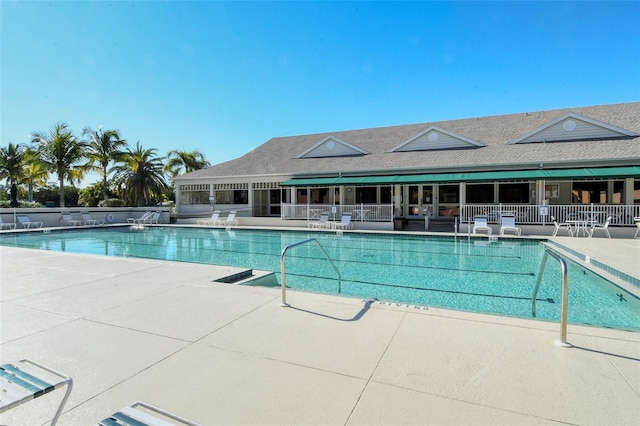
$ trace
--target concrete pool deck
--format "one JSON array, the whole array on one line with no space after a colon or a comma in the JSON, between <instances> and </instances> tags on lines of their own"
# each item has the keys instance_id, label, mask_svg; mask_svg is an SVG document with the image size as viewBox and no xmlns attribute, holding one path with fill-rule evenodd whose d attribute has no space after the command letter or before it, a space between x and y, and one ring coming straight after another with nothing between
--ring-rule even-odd
<instances>
[{"instance_id":1,"label":"concrete pool deck","mask_svg":"<svg viewBox=\"0 0 640 426\"><path fill-rule=\"evenodd\" d=\"M428 424L527 425L531 424L636 425L640 420L640 333L569 325L568 340L574 348L558 348L559 324L379 302L288 291L289 308L280 307L281 290L212 282L235 268L139 259L128 259L0 247L0 359L2 363L28 357L71 375L75 384L58 425L90 425L136 400L145 400L205 425L366 425ZM640 240L558 239L561 243L639 276ZM0 415L1 425L41 425L49 423L64 392L56 391Z\"/></svg>"}]
</instances>

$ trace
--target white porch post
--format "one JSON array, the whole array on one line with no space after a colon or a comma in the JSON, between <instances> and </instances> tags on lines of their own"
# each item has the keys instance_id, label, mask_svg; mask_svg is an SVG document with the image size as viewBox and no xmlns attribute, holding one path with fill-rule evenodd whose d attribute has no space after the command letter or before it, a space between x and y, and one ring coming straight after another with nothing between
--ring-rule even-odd
<instances>
[{"instance_id":1,"label":"white porch post","mask_svg":"<svg viewBox=\"0 0 640 426\"><path fill-rule=\"evenodd\" d=\"M253 217L254 215L254 211L253 207L254 203L254 186L253 182L249 182L248 185L248 203L250 211L250 216Z\"/></svg>"},{"instance_id":2,"label":"white porch post","mask_svg":"<svg viewBox=\"0 0 640 426\"><path fill-rule=\"evenodd\" d=\"M402 216L404 215L401 197L401 186L399 185L395 185L394 188L394 193L393 200L395 208L392 214L394 218L399 215Z\"/></svg>"}]
</instances>

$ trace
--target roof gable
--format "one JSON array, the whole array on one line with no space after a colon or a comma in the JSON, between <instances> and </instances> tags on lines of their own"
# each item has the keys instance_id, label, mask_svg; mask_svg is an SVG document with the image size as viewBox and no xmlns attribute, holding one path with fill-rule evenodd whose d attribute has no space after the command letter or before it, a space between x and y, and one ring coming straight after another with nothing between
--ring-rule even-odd
<instances>
[{"instance_id":1,"label":"roof gable","mask_svg":"<svg viewBox=\"0 0 640 426\"><path fill-rule=\"evenodd\" d=\"M514 140L509 142L509 144L517 144L547 142L562 142L580 140L609 139L624 137L633 137L638 136L638 134L622 128L594 119L574 113L568 113L548 123L543 125L520 137Z\"/></svg>"},{"instance_id":2,"label":"roof gable","mask_svg":"<svg viewBox=\"0 0 640 426\"><path fill-rule=\"evenodd\" d=\"M486 145L466 137L446 130L437 126L431 126L421 132L386 152L400 152L415 151L438 150L472 148L482 147Z\"/></svg>"},{"instance_id":3,"label":"roof gable","mask_svg":"<svg viewBox=\"0 0 640 426\"><path fill-rule=\"evenodd\" d=\"M299 155L295 158L312 158L335 157L343 157L369 154L369 152L352 144L351 144L333 136L328 136Z\"/></svg>"}]
</instances>

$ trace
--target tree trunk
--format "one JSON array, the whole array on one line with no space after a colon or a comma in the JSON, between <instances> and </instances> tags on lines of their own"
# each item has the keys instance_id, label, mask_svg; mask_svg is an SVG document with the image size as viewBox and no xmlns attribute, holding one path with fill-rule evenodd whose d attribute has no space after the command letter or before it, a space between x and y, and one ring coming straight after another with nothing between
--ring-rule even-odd
<instances>
[{"instance_id":1,"label":"tree trunk","mask_svg":"<svg viewBox=\"0 0 640 426\"><path fill-rule=\"evenodd\" d=\"M60 207L65 207L65 203L64 184L64 177L59 177L59 193Z\"/></svg>"}]
</instances>

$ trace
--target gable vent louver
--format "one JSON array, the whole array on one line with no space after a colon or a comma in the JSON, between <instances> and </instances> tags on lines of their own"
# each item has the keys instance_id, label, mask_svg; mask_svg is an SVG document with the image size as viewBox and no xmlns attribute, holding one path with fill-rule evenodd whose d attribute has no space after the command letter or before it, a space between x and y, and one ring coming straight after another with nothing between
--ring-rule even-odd
<instances>
[{"instance_id":1,"label":"gable vent louver","mask_svg":"<svg viewBox=\"0 0 640 426\"><path fill-rule=\"evenodd\" d=\"M296 157L299 158L312 158L335 157L360 156L369 154L369 152L361 148L333 136L329 136L314 145Z\"/></svg>"},{"instance_id":2,"label":"gable vent louver","mask_svg":"<svg viewBox=\"0 0 640 426\"><path fill-rule=\"evenodd\" d=\"M386 152L403 152L420 151L437 150L460 149L476 148L486 146L479 142L461 135L446 130L437 126L431 126L407 140Z\"/></svg>"}]
</instances>

